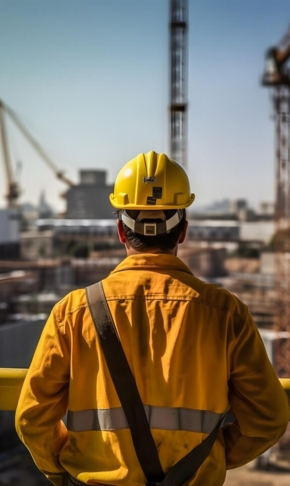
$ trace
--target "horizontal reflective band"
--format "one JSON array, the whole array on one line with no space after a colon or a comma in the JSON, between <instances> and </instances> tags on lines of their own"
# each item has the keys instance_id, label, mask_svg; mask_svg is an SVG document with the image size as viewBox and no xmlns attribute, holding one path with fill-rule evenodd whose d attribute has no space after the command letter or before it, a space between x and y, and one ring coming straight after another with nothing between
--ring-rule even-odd
<instances>
[{"instance_id":1,"label":"horizontal reflective band","mask_svg":"<svg viewBox=\"0 0 290 486\"><path fill-rule=\"evenodd\" d=\"M210 433L215 427L221 419L224 414L219 414L214 412L181 408L155 407L145 405L144 408L149 424L152 429L176 430L181 430L205 433ZM74 412L69 410L67 417L67 428L71 431L77 432L97 430L100 431L108 430L129 429L128 424L124 412L122 408L113 408L111 409L102 409L96 410L92 409Z\"/></svg>"}]
</instances>

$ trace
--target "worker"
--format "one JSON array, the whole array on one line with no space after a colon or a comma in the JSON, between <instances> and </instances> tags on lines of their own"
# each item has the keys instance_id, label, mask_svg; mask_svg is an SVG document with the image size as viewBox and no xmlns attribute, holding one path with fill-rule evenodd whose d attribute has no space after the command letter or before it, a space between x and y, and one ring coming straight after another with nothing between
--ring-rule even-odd
<instances>
[{"instance_id":1,"label":"worker","mask_svg":"<svg viewBox=\"0 0 290 486\"><path fill-rule=\"evenodd\" d=\"M153 152L140 154L125 165L117 176L110 201L117 213L117 228L120 242L125 246L126 257L102 282L106 301L144 406L149 411L148 420L162 469L166 473L191 450L203 442L228 411L233 415L233 419L224 421L207 457L187 483L191 486L218 486L224 483L227 469L236 468L251 461L275 444L285 432L289 418L288 399L270 362L258 330L246 305L228 291L198 279L177 255L178 247L186 238L187 227L186 210L194 201L187 175L181 166L166 155ZM99 341L90 311L85 288L71 292L55 305L45 325L23 385L16 412L16 428L19 436L30 452L36 465L55 486L84 485L146 486L147 481L137 457L128 424L122 417L122 408Z\"/></svg>"}]
</instances>

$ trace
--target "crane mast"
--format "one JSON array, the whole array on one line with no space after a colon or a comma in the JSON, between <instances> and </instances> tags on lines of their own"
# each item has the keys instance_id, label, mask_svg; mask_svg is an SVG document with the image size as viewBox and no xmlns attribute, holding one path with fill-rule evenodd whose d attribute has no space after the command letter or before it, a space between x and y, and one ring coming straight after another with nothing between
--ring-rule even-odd
<instances>
[{"instance_id":1,"label":"crane mast","mask_svg":"<svg viewBox=\"0 0 290 486\"><path fill-rule=\"evenodd\" d=\"M170 156L175 160L187 170L187 34L188 24L187 20L188 14L188 0L170 0L170 94Z\"/></svg>"},{"instance_id":2,"label":"crane mast","mask_svg":"<svg viewBox=\"0 0 290 486\"><path fill-rule=\"evenodd\" d=\"M262 78L262 85L272 89L272 98L276 133L275 140L276 147L275 152L275 230L274 241L275 263L275 291L276 297L275 301L274 326L277 332L275 355L275 366L278 376L283 377L289 376L290 372L290 73L286 63L290 57L290 28L277 47L269 48L266 54L266 68Z\"/></svg>"},{"instance_id":3,"label":"crane mast","mask_svg":"<svg viewBox=\"0 0 290 486\"><path fill-rule=\"evenodd\" d=\"M7 135L5 119L4 110L4 105L0 99L0 128L2 147L2 151L4 166L6 174L7 184L7 192L5 196L8 202L8 208L12 208L17 206L17 201L20 195L20 189L17 182L14 178L11 163L9 152Z\"/></svg>"}]
</instances>

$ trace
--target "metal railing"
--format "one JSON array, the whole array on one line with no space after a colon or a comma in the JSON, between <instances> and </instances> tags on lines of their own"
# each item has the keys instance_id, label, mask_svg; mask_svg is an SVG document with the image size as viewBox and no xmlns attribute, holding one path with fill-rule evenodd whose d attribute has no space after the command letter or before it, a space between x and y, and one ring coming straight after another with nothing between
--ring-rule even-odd
<instances>
[{"instance_id":1,"label":"metal railing","mask_svg":"<svg viewBox=\"0 0 290 486\"><path fill-rule=\"evenodd\" d=\"M0 368L0 410L15 410L17 405L18 400L22 385L28 369L6 368ZM289 401L290 399L290 378L279 378L280 381L287 394Z\"/></svg>"}]
</instances>

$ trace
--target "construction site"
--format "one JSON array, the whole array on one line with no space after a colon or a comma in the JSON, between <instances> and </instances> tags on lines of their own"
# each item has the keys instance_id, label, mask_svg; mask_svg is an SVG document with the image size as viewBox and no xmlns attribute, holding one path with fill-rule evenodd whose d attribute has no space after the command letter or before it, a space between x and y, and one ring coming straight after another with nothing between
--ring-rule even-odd
<instances>
[{"instance_id":1,"label":"construction site","mask_svg":"<svg viewBox=\"0 0 290 486\"><path fill-rule=\"evenodd\" d=\"M28 368L42 328L53 305L71 290L89 285L105 277L125 256L125 251L118 239L115 220L109 200L113 185L107 183L106 170L80 168L78 182L73 182L60 170L12 109L4 101L0 101L0 171L5 172L7 208L0 209L0 368ZM197 277L226 288L247 304L259 329L271 361L279 378L290 378L290 67L290 29L275 46L265 46L265 68L259 81L261 89L268 89L271 97L271 109L275 142L273 153L275 200L272 208L262 207L256 212L250 211L245 200L238 200L227 213L189 214L188 236L179 253L180 257ZM170 156L187 170L188 114L187 70L188 32L188 2L184 0L171 0L170 5L171 17L169 31L170 108L169 113L170 137ZM21 132L42 160L66 186L64 194L66 209L64 213L56 216L44 204L43 211L27 215L19 202L21 192L9 153L9 134L7 128L7 118ZM21 485L41 486L50 483L39 474L11 431L13 420L11 412L1 411L0 416L0 486ZM273 449L249 466L230 472L225 485L282 485L290 483L290 427L286 434ZM11 450L16 451L12 458Z\"/></svg>"}]
</instances>

